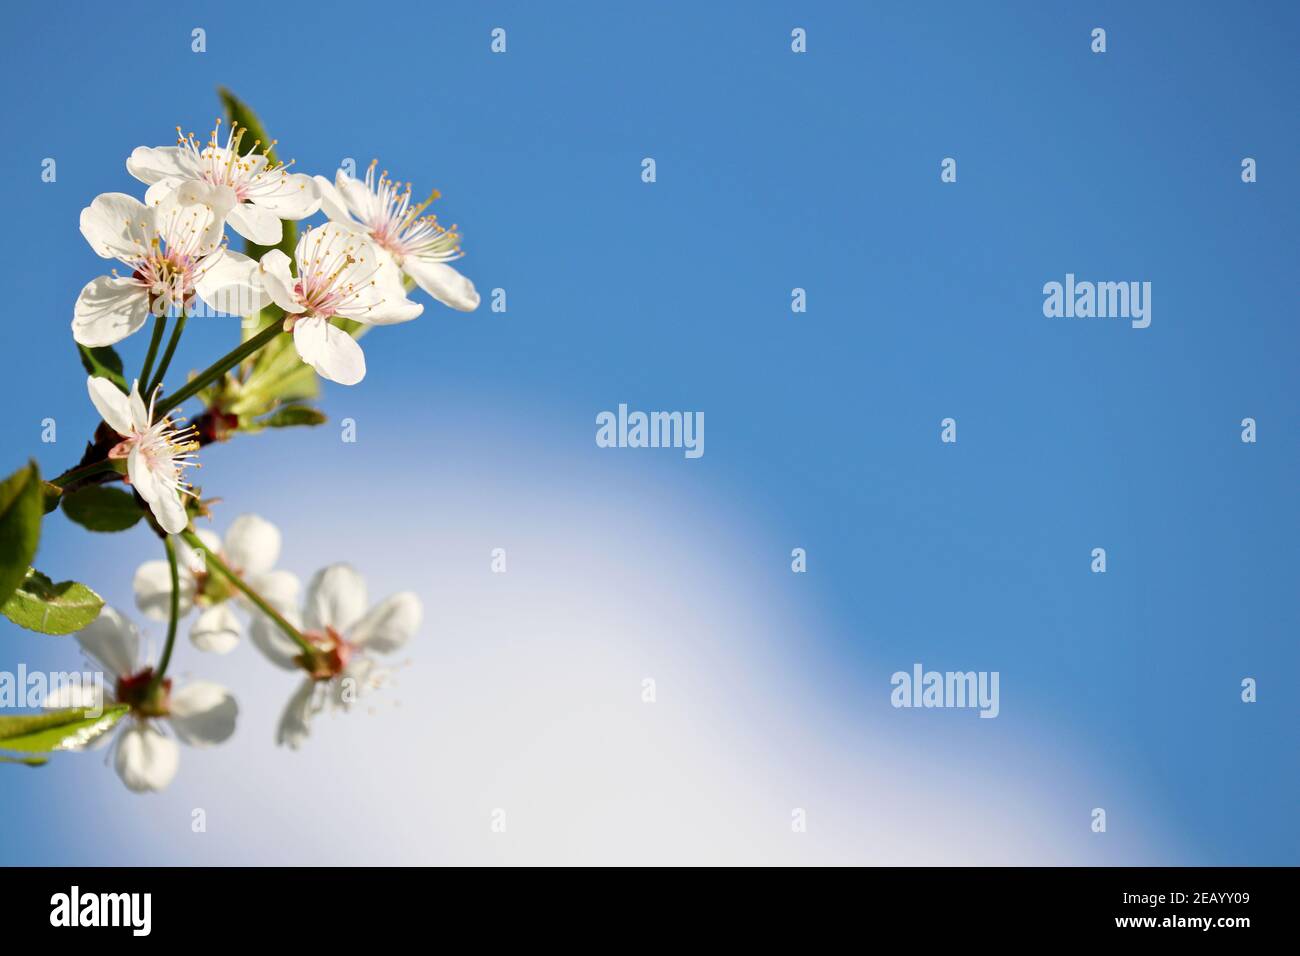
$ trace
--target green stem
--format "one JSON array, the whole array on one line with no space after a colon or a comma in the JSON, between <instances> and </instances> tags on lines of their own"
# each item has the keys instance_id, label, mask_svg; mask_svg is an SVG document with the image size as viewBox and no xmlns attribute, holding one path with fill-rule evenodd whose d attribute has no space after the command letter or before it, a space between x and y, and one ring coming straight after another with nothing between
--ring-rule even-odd
<instances>
[{"instance_id":1,"label":"green stem","mask_svg":"<svg viewBox=\"0 0 1300 956\"><path fill-rule=\"evenodd\" d=\"M167 320L165 315L156 315L154 324L152 337L147 351L143 367L139 378L140 382L145 383L149 381L155 358L165 330Z\"/></svg>"},{"instance_id":2,"label":"green stem","mask_svg":"<svg viewBox=\"0 0 1300 956\"><path fill-rule=\"evenodd\" d=\"M278 335L283 334L283 329L281 323L272 323L256 335L245 342L200 373L182 388L155 406L155 419L162 416L222 376L232 368L267 344Z\"/></svg>"},{"instance_id":3,"label":"green stem","mask_svg":"<svg viewBox=\"0 0 1300 956\"><path fill-rule=\"evenodd\" d=\"M50 483L62 487L82 478L105 471L114 470L113 462L107 458L106 459L70 469L57 477L50 480Z\"/></svg>"},{"instance_id":4,"label":"green stem","mask_svg":"<svg viewBox=\"0 0 1300 956\"><path fill-rule=\"evenodd\" d=\"M145 395L147 401L147 396L152 395L162 383L187 322L187 316L183 311L178 319L167 346L164 352L157 371L152 380L147 387Z\"/></svg>"},{"instance_id":5,"label":"green stem","mask_svg":"<svg viewBox=\"0 0 1300 956\"><path fill-rule=\"evenodd\" d=\"M156 689L161 683L169 665L174 645L179 619L179 578L176 551L172 536L166 536L164 542L169 566L171 585L169 621L165 645L157 668L151 682L151 690Z\"/></svg>"},{"instance_id":6,"label":"green stem","mask_svg":"<svg viewBox=\"0 0 1300 956\"><path fill-rule=\"evenodd\" d=\"M297 629L291 624L262 597L225 564L219 556L212 553L198 536L191 530L187 529L180 534L182 538L199 553L203 555L209 569L215 569L237 588L259 609L265 614L308 655L314 655L316 651Z\"/></svg>"}]
</instances>

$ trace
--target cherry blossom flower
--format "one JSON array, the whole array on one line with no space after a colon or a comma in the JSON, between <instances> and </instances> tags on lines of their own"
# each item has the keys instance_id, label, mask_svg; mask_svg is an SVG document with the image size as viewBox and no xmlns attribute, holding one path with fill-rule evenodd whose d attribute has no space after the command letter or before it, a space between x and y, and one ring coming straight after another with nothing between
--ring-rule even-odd
<instances>
[{"instance_id":1,"label":"cherry blossom flower","mask_svg":"<svg viewBox=\"0 0 1300 956\"><path fill-rule=\"evenodd\" d=\"M310 582L301 614L288 606L277 609L302 633L315 652L308 656L264 615L255 616L250 632L254 644L275 664L286 669L303 669L309 674L288 702L277 731L277 742L295 749L308 737L311 720L326 708L347 710L365 694L383 685L392 673L375 662L374 654L389 654L401 648L420 626L423 606L417 596L407 591L394 594L368 610L367 587L362 577L348 564L334 564L319 571Z\"/></svg>"},{"instance_id":2,"label":"cherry blossom flower","mask_svg":"<svg viewBox=\"0 0 1300 956\"><path fill-rule=\"evenodd\" d=\"M200 182L214 187L228 210L227 220L234 231L255 243L267 246L278 244L282 237L282 220L301 220L313 214L320 208L319 191L311 176L290 173L286 164L271 163L266 155L276 143L266 144L264 152L257 152L260 141L254 144L252 151L240 156L240 144L248 130L232 126L223 147L220 143L221 120L219 118L205 146L191 133L186 137L177 126L177 145L170 147L137 147L127 162L127 172L142 182L151 184L145 198L146 205L153 206L169 192L188 182Z\"/></svg>"},{"instance_id":3,"label":"cherry blossom flower","mask_svg":"<svg viewBox=\"0 0 1300 956\"><path fill-rule=\"evenodd\" d=\"M191 642L200 650L224 655L234 649L243 633L243 625L231 606L237 604L252 613L256 613L244 595L219 574L209 574L204 557L178 537L174 542L178 557L178 615L184 617L197 607L200 611L189 632ZM196 533L210 552L221 558L224 564L275 606L292 604L298 598L299 579L289 571L274 569L281 550L281 533L274 524L256 515L248 514L237 517L230 525L223 540L209 529L199 529ZM136 605L149 619L168 621L172 586L168 561L155 560L142 563L136 571L133 582Z\"/></svg>"},{"instance_id":4,"label":"cherry blossom flower","mask_svg":"<svg viewBox=\"0 0 1300 956\"><path fill-rule=\"evenodd\" d=\"M148 504L160 527L170 534L180 533L189 523L183 497L193 495L190 485L183 477L183 469L196 464L195 456L199 446L192 427L179 428L168 416L154 422L153 397L147 408L140 395L138 381L134 382L129 396L125 395L108 379L93 376L86 379L91 400L103 419L123 439L108 452L111 459L127 459L127 481Z\"/></svg>"},{"instance_id":5,"label":"cherry blossom flower","mask_svg":"<svg viewBox=\"0 0 1300 956\"><path fill-rule=\"evenodd\" d=\"M460 236L455 225L447 230L439 224L436 216L421 215L439 194L435 192L423 203L411 203L411 183L402 184L388 178L387 171L375 177L377 161L372 161L362 182L339 169L334 183L321 176L314 177L322 199L321 208L331 220L365 232L407 276L438 301L459 311L472 311L478 307L480 298L471 281L447 264L461 257Z\"/></svg>"},{"instance_id":6,"label":"cherry blossom flower","mask_svg":"<svg viewBox=\"0 0 1300 956\"><path fill-rule=\"evenodd\" d=\"M98 618L75 636L85 653L115 679L112 689L105 688L103 699L93 700L94 689L83 685L63 685L44 702L50 708L82 707L97 708L126 703L131 709L116 728L112 757L116 772L131 792L161 791L174 779L179 763L179 747L166 730L189 746L201 747L224 742L234 733L238 704L225 688L207 681L193 682L175 690L169 677L155 683L153 667L141 665L140 635L132 622L111 607L104 606Z\"/></svg>"},{"instance_id":7,"label":"cherry blossom flower","mask_svg":"<svg viewBox=\"0 0 1300 956\"><path fill-rule=\"evenodd\" d=\"M192 182L170 192L155 205L147 205L123 193L100 194L80 215L80 229L94 251L103 258L116 258L131 271L126 275L100 276L83 287L75 306L72 327L75 340L86 347L113 345L143 327L150 313L164 316L177 309L191 309L196 295L217 309L245 314L252 311L229 307L249 302L257 263L223 247L223 230L228 204L215 188Z\"/></svg>"},{"instance_id":8,"label":"cherry blossom flower","mask_svg":"<svg viewBox=\"0 0 1300 956\"><path fill-rule=\"evenodd\" d=\"M271 250L260 259L259 278L267 297L285 311L284 328L292 333L299 356L325 378L346 385L357 384L365 375L365 357L356 339L329 321L334 316L369 324L393 324L411 320L423 312L423 306L407 299L397 270L368 238L337 224L331 223L305 232L296 245L294 263L280 250ZM291 264L296 264L297 276L291 272Z\"/></svg>"}]
</instances>

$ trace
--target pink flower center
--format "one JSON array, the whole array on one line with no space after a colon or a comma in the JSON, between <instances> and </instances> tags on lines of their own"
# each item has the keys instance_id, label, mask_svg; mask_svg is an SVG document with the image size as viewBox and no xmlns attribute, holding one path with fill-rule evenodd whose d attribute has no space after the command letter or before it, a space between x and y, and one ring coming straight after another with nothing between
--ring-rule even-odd
<instances>
[{"instance_id":1,"label":"pink flower center","mask_svg":"<svg viewBox=\"0 0 1300 956\"><path fill-rule=\"evenodd\" d=\"M194 270L196 258L179 251L169 250L165 252L155 249L154 255L137 261L132 277L149 291L151 299L151 307L156 314L165 314L171 308L186 305L194 294L195 277Z\"/></svg>"},{"instance_id":2,"label":"pink flower center","mask_svg":"<svg viewBox=\"0 0 1300 956\"><path fill-rule=\"evenodd\" d=\"M170 713L170 693L172 685L171 679L165 677L155 688L153 684L154 672L153 667L148 667L135 674L119 677L116 683L115 695L118 702L129 705L133 713L139 717L164 717Z\"/></svg>"},{"instance_id":3,"label":"pink flower center","mask_svg":"<svg viewBox=\"0 0 1300 956\"><path fill-rule=\"evenodd\" d=\"M304 631L303 636L313 648L313 653L309 655L305 653L298 656L296 660L308 673L313 680L322 681L331 679L342 673L352 656L354 649L337 631L327 626L324 631Z\"/></svg>"}]
</instances>

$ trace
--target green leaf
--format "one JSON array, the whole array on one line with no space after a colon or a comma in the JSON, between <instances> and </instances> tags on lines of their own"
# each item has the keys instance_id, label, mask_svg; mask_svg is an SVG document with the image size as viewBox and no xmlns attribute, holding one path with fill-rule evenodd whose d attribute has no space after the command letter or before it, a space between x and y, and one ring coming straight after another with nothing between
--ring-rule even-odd
<instances>
[{"instance_id":1,"label":"green leaf","mask_svg":"<svg viewBox=\"0 0 1300 956\"><path fill-rule=\"evenodd\" d=\"M30 568L26 577L20 586L0 608L0 613L16 624L29 630L52 635L65 635L80 630L97 618L104 603L103 599L91 589L77 582L54 583L45 574Z\"/></svg>"},{"instance_id":2,"label":"green leaf","mask_svg":"<svg viewBox=\"0 0 1300 956\"><path fill-rule=\"evenodd\" d=\"M252 424L258 427L278 428L300 426L316 426L326 422L327 418L322 412L310 406L295 404L285 404L265 417L258 420Z\"/></svg>"},{"instance_id":3,"label":"green leaf","mask_svg":"<svg viewBox=\"0 0 1300 956\"><path fill-rule=\"evenodd\" d=\"M36 552L44 509L44 493L38 467L34 461L0 483L0 603L5 602L23 580Z\"/></svg>"},{"instance_id":4,"label":"green leaf","mask_svg":"<svg viewBox=\"0 0 1300 956\"><path fill-rule=\"evenodd\" d=\"M246 155L254 149L255 142L267 147L266 153L269 165L274 165L278 160L270 146L271 140L267 135L256 113L230 90L223 86L218 88L218 94L222 101L231 123L247 129L248 133L240 144L242 154Z\"/></svg>"},{"instance_id":5,"label":"green leaf","mask_svg":"<svg viewBox=\"0 0 1300 956\"><path fill-rule=\"evenodd\" d=\"M271 141L256 113L230 90L224 87L218 87L218 94L221 99L232 127L236 126L245 128L247 132L240 143L241 154L246 155L255 149L265 152L268 168L276 165L279 161L271 145ZM296 224L292 221L282 220L282 239L276 246L262 246L246 240L245 253L255 259L260 259L263 254L273 248L279 248L292 258L298 236Z\"/></svg>"},{"instance_id":6,"label":"green leaf","mask_svg":"<svg viewBox=\"0 0 1300 956\"><path fill-rule=\"evenodd\" d=\"M32 767L37 767L42 766L48 763L48 759L43 757L10 757L0 753L0 763L24 765Z\"/></svg>"},{"instance_id":7,"label":"green leaf","mask_svg":"<svg viewBox=\"0 0 1300 956\"><path fill-rule=\"evenodd\" d=\"M107 378L124 393L129 393L129 388L125 380L122 359L111 346L97 347L93 348L78 344L79 351L82 363L89 375Z\"/></svg>"},{"instance_id":8,"label":"green leaf","mask_svg":"<svg viewBox=\"0 0 1300 956\"><path fill-rule=\"evenodd\" d=\"M0 717L0 750L22 753L45 753L61 750L80 749L111 729L130 710L125 704L106 707L101 715L94 717L87 716L83 708L70 708L42 713Z\"/></svg>"},{"instance_id":9,"label":"green leaf","mask_svg":"<svg viewBox=\"0 0 1300 956\"><path fill-rule=\"evenodd\" d=\"M43 511L46 515L58 508L63 493L63 489L57 485L47 481L42 481L43 505Z\"/></svg>"},{"instance_id":10,"label":"green leaf","mask_svg":"<svg viewBox=\"0 0 1300 956\"><path fill-rule=\"evenodd\" d=\"M91 531L100 532L120 532L133 526L144 516L133 495L121 489L100 485L93 485L76 490L64 498L63 509L68 518Z\"/></svg>"}]
</instances>

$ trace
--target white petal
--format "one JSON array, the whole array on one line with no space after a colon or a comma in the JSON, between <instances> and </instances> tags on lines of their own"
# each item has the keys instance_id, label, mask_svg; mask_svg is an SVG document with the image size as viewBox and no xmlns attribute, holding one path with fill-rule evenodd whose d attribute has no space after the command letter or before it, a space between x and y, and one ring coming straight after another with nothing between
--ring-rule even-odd
<instances>
[{"instance_id":1,"label":"white petal","mask_svg":"<svg viewBox=\"0 0 1300 956\"><path fill-rule=\"evenodd\" d=\"M273 302L288 313L300 313L306 310L294 292L295 280L290 270L291 259L280 249L272 249L263 255L259 264L259 276L262 286Z\"/></svg>"},{"instance_id":2,"label":"white petal","mask_svg":"<svg viewBox=\"0 0 1300 956\"><path fill-rule=\"evenodd\" d=\"M155 500L149 502L151 510L160 527L169 534L178 534L184 530L190 521L180 494L164 489Z\"/></svg>"},{"instance_id":3,"label":"white petal","mask_svg":"<svg viewBox=\"0 0 1300 956\"><path fill-rule=\"evenodd\" d=\"M76 638L83 651L101 665L113 678L130 675L136 670L139 654L139 635L133 623L111 607L105 606L95 620L77 633Z\"/></svg>"},{"instance_id":4,"label":"white petal","mask_svg":"<svg viewBox=\"0 0 1300 956\"><path fill-rule=\"evenodd\" d=\"M89 347L113 345L139 330L145 323L149 314L149 295L147 289L135 278L101 276L86 284L81 291L75 304L72 328L74 338L79 344Z\"/></svg>"},{"instance_id":5,"label":"white petal","mask_svg":"<svg viewBox=\"0 0 1300 956\"><path fill-rule=\"evenodd\" d=\"M321 226L304 231L295 249L295 259L298 264L300 275L307 271L329 274L335 287L352 286L355 290L354 300L362 302L378 299L378 290L372 288L370 280L383 260L382 250L369 237L346 225L331 221Z\"/></svg>"},{"instance_id":6,"label":"white petal","mask_svg":"<svg viewBox=\"0 0 1300 956\"><path fill-rule=\"evenodd\" d=\"M258 244L266 246L278 244L282 237L282 226L280 218L268 208L243 202L232 209L227 218L228 223L236 233Z\"/></svg>"},{"instance_id":7,"label":"white petal","mask_svg":"<svg viewBox=\"0 0 1300 956\"><path fill-rule=\"evenodd\" d=\"M188 180L184 177L166 177L152 184L146 191L144 201L146 206L153 207L160 205L165 198Z\"/></svg>"},{"instance_id":8,"label":"white petal","mask_svg":"<svg viewBox=\"0 0 1300 956\"><path fill-rule=\"evenodd\" d=\"M342 670L337 681L330 684L335 703L347 710L369 692L382 686L390 675L390 671L379 667L375 661L363 656L355 656Z\"/></svg>"},{"instance_id":9,"label":"white petal","mask_svg":"<svg viewBox=\"0 0 1300 956\"><path fill-rule=\"evenodd\" d=\"M350 286L353 292L337 308L338 315L370 324L383 325L408 321L420 315L424 306L407 299L402 274L391 254L367 238L350 235L348 230L331 223L317 232L331 230L336 241L323 245L326 262L337 258L339 249L346 244L352 261L338 271L337 284Z\"/></svg>"},{"instance_id":10,"label":"white petal","mask_svg":"<svg viewBox=\"0 0 1300 956\"><path fill-rule=\"evenodd\" d=\"M330 220L346 226L360 225L355 223L347 207L345 199L334 184L324 177L317 175L314 180L319 192L321 203L320 208Z\"/></svg>"},{"instance_id":11,"label":"white petal","mask_svg":"<svg viewBox=\"0 0 1300 956\"><path fill-rule=\"evenodd\" d=\"M319 188L310 176L303 174L285 174L277 182L276 189L257 192L251 199L258 207L269 211L280 219L297 220L309 217L320 209L321 199Z\"/></svg>"},{"instance_id":12,"label":"white petal","mask_svg":"<svg viewBox=\"0 0 1300 956\"><path fill-rule=\"evenodd\" d=\"M204 652L223 654L228 653L236 647L242 634L242 628L238 619L228 602L223 602L202 611L190 630L190 638L195 647Z\"/></svg>"},{"instance_id":13,"label":"white petal","mask_svg":"<svg viewBox=\"0 0 1300 956\"><path fill-rule=\"evenodd\" d=\"M75 682L60 682L51 688L42 705L44 708L53 710L74 708L94 712L102 712L105 702L104 686L97 686L92 682L83 682L79 679Z\"/></svg>"},{"instance_id":14,"label":"white petal","mask_svg":"<svg viewBox=\"0 0 1300 956\"><path fill-rule=\"evenodd\" d=\"M480 303L480 297L471 281L448 264L411 255L403 260L403 269L424 291L443 304L461 311L474 311Z\"/></svg>"},{"instance_id":15,"label":"white petal","mask_svg":"<svg viewBox=\"0 0 1300 956\"><path fill-rule=\"evenodd\" d=\"M169 720L180 739L190 746L203 746L220 743L229 738L234 732L238 708L236 701L225 688L212 682L200 681L185 686L172 693Z\"/></svg>"},{"instance_id":16,"label":"white petal","mask_svg":"<svg viewBox=\"0 0 1300 956\"><path fill-rule=\"evenodd\" d=\"M251 575L246 578L250 586L275 608L280 610L291 609L296 605L300 586L297 576L291 572L283 570L274 570L263 574ZM251 602L244 599L245 606L252 608ZM258 616L263 613L259 611L254 611Z\"/></svg>"},{"instance_id":17,"label":"white petal","mask_svg":"<svg viewBox=\"0 0 1300 956\"><path fill-rule=\"evenodd\" d=\"M112 382L105 378L92 376L87 379L88 392L92 402L102 418L115 432L124 437L130 437L135 433L130 399L119 390Z\"/></svg>"},{"instance_id":18,"label":"white petal","mask_svg":"<svg viewBox=\"0 0 1300 956\"><path fill-rule=\"evenodd\" d=\"M204 258L196 268L197 275L195 287L200 298L217 312L242 316L252 315L267 305L270 299L261 281L258 262L242 254L224 249L219 249L211 255Z\"/></svg>"},{"instance_id":19,"label":"white petal","mask_svg":"<svg viewBox=\"0 0 1300 956\"><path fill-rule=\"evenodd\" d=\"M297 750L310 733L310 723L313 717L320 712L323 702L320 698L315 681L307 679L299 687L289 701L284 711L277 729L277 743Z\"/></svg>"},{"instance_id":20,"label":"white petal","mask_svg":"<svg viewBox=\"0 0 1300 956\"><path fill-rule=\"evenodd\" d=\"M228 168L232 159L232 151L223 146L213 146L211 137L207 137L201 144L200 163L201 167L221 169ZM262 171L266 164L265 156L261 153L249 152L238 158L239 163L247 169L250 176ZM245 145L252 146L251 140L245 140Z\"/></svg>"},{"instance_id":21,"label":"white petal","mask_svg":"<svg viewBox=\"0 0 1300 956\"><path fill-rule=\"evenodd\" d=\"M175 200L178 205L200 205L208 208L218 221L217 239L218 245L224 237L224 222L229 213L239 202L238 194L231 186L211 183L195 179L189 179L176 186Z\"/></svg>"},{"instance_id":22,"label":"white petal","mask_svg":"<svg viewBox=\"0 0 1300 956\"><path fill-rule=\"evenodd\" d=\"M372 609L346 633L347 639L357 646L381 653L390 653L401 647L417 630L422 619L422 604L417 596L409 592L401 592L386 599Z\"/></svg>"},{"instance_id":23,"label":"white petal","mask_svg":"<svg viewBox=\"0 0 1300 956\"><path fill-rule=\"evenodd\" d=\"M218 249L224 234L224 221L235 201L235 194L231 188L190 181L183 183L152 209L157 231L169 249L183 249L193 256L205 256Z\"/></svg>"},{"instance_id":24,"label":"white petal","mask_svg":"<svg viewBox=\"0 0 1300 956\"><path fill-rule=\"evenodd\" d=\"M257 269L257 260L222 247L200 260L196 266L194 288L199 297L216 311L232 315L253 315L271 301L261 281L261 274Z\"/></svg>"},{"instance_id":25,"label":"white petal","mask_svg":"<svg viewBox=\"0 0 1300 956\"><path fill-rule=\"evenodd\" d=\"M127 459L127 476L131 485L147 503L151 503L152 499L157 497L159 493L159 487L155 476L149 467L147 458L141 451L138 443L133 443L130 447Z\"/></svg>"},{"instance_id":26,"label":"white petal","mask_svg":"<svg viewBox=\"0 0 1300 956\"><path fill-rule=\"evenodd\" d=\"M141 146L136 148L128 159L126 165L127 171L134 177L142 182L152 184L166 178L188 179L197 177L199 172L191 158L191 153L178 147L159 147L153 148Z\"/></svg>"},{"instance_id":27,"label":"white petal","mask_svg":"<svg viewBox=\"0 0 1300 956\"><path fill-rule=\"evenodd\" d=\"M296 659L302 654L301 648L290 638L260 609L252 608L251 613L249 633L253 644L269 661L279 667L289 670L297 670L299 666ZM286 608L276 608L292 625L298 626L296 613Z\"/></svg>"},{"instance_id":28,"label":"white petal","mask_svg":"<svg viewBox=\"0 0 1300 956\"><path fill-rule=\"evenodd\" d=\"M179 760L179 749L176 742L164 736L156 729L146 723L136 723L124 729L117 739L115 758L115 769L129 790L136 792L158 791L168 786L177 772Z\"/></svg>"},{"instance_id":29,"label":"white petal","mask_svg":"<svg viewBox=\"0 0 1300 956\"><path fill-rule=\"evenodd\" d=\"M138 567L133 578L133 587L136 606L147 617L154 620L165 621L169 619L171 590L170 568L167 561L155 560L145 562ZM178 569L179 592L178 605L179 616L186 616L192 608L196 581L189 569L182 565Z\"/></svg>"},{"instance_id":30,"label":"white petal","mask_svg":"<svg viewBox=\"0 0 1300 956\"><path fill-rule=\"evenodd\" d=\"M195 533L202 543L202 549L195 549L182 539L174 539L176 544L178 561L183 573L188 569L195 574L201 574L207 571L206 555L202 551L218 556L222 555L222 548L221 541L217 534L209 528L198 528Z\"/></svg>"},{"instance_id":31,"label":"white petal","mask_svg":"<svg viewBox=\"0 0 1300 956\"><path fill-rule=\"evenodd\" d=\"M310 630L321 630L329 626L346 637L352 625L361 619L365 612L367 603L367 589L363 578L349 565L342 563L329 566L317 572L309 584L304 613L305 626Z\"/></svg>"},{"instance_id":32,"label":"white petal","mask_svg":"<svg viewBox=\"0 0 1300 956\"><path fill-rule=\"evenodd\" d=\"M353 308L351 302L339 311L340 315L373 325L387 325L410 321L423 313L424 305L407 298L401 272L386 253L381 257L388 261L372 278L374 293L363 307Z\"/></svg>"},{"instance_id":33,"label":"white petal","mask_svg":"<svg viewBox=\"0 0 1300 956\"><path fill-rule=\"evenodd\" d=\"M98 196L80 213L80 230L94 251L103 258L130 258L147 254L154 234L152 213L145 205L133 197L120 193L105 193Z\"/></svg>"},{"instance_id":34,"label":"white petal","mask_svg":"<svg viewBox=\"0 0 1300 956\"><path fill-rule=\"evenodd\" d=\"M136 433L143 433L151 424L148 408L145 404L139 390L139 379L132 381L132 386L128 396L133 428Z\"/></svg>"},{"instance_id":35,"label":"white petal","mask_svg":"<svg viewBox=\"0 0 1300 956\"><path fill-rule=\"evenodd\" d=\"M180 494L172 486L164 484L152 469L141 446L136 442L126 456L126 475L131 479L131 485L147 503L159 525L168 535L179 535L190 521Z\"/></svg>"},{"instance_id":36,"label":"white petal","mask_svg":"<svg viewBox=\"0 0 1300 956\"><path fill-rule=\"evenodd\" d=\"M273 568L279 557L281 546L281 533L275 525L255 514L246 514L238 517L232 522L224 538L223 553L228 564L245 576L262 574Z\"/></svg>"},{"instance_id":37,"label":"white petal","mask_svg":"<svg viewBox=\"0 0 1300 956\"><path fill-rule=\"evenodd\" d=\"M297 319L293 331L295 347L303 361L312 366L322 377L343 385L355 385L363 379L366 371L364 354L358 343L347 333L319 317Z\"/></svg>"},{"instance_id":38,"label":"white petal","mask_svg":"<svg viewBox=\"0 0 1300 956\"><path fill-rule=\"evenodd\" d=\"M169 534L178 534L187 527L189 519L180 495L176 490L161 483L150 467L139 443L133 444L128 455L128 473L132 486L148 504L160 527Z\"/></svg>"},{"instance_id":39,"label":"white petal","mask_svg":"<svg viewBox=\"0 0 1300 956\"><path fill-rule=\"evenodd\" d=\"M359 220L365 220L365 214L375 200L374 194L370 191L364 182L349 175L341 169L336 172L335 183L336 188L350 212Z\"/></svg>"}]
</instances>

